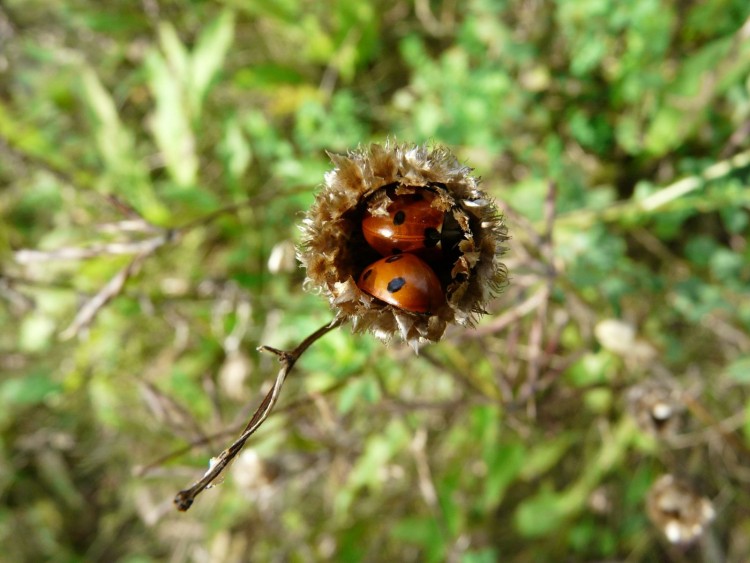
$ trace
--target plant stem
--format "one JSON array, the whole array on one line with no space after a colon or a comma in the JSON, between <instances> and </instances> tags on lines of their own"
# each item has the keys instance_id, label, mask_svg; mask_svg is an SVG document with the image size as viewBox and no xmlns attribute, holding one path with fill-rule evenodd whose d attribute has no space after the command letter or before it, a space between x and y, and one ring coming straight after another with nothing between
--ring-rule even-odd
<instances>
[{"instance_id":1,"label":"plant stem","mask_svg":"<svg viewBox=\"0 0 750 563\"><path fill-rule=\"evenodd\" d=\"M187 489L182 490L175 496L174 503L179 511L186 511L190 508L198 494L211 487L213 482L222 474L240 452L251 435L255 433L272 411L280 395L281 387L301 355L315 342L329 332L343 324L343 319L336 319L330 323L320 328L306 338L296 347L290 351L279 350L268 346L259 346L258 351L267 351L277 355L282 366L277 375L273 386L266 395L258 408L254 413L240 436L216 457L212 458L209 470L205 473L203 477Z\"/></svg>"}]
</instances>

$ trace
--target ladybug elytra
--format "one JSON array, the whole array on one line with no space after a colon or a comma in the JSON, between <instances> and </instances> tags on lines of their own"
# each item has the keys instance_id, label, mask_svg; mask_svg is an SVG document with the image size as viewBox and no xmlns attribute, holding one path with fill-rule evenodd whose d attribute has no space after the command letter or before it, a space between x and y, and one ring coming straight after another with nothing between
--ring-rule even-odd
<instances>
[{"instance_id":1,"label":"ladybug elytra","mask_svg":"<svg viewBox=\"0 0 750 563\"><path fill-rule=\"evenodd\" d=\"M406 252L414 252L427 255L440 244L445 213L431 205L430 201L420 193L394 196L387 208L387 215L374 215L368 210L365 214L362 223L363 234L368 244L380 254L384 256Z\"/></svg>"},{"instance_id":2,"label":"ladybug elytra","mask_svg":"<svg viewBox=\"0 0 750 563\"><path fill-rule=\"evenodd\" d=\"M419 313L430 313L436 311L444 302L443 290L436 274L428 264L413 254L403 253L390 256L382 259L366 267L360 276L357 284L360 289L378 299L407 311Z\"/></svg>"}]
</instances>

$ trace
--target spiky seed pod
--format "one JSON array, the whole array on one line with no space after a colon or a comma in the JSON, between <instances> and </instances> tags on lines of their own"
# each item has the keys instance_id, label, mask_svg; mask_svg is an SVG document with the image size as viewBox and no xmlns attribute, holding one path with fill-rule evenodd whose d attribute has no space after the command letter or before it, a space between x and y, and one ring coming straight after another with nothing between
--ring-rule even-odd
<instances>
[{"instance_id":1,"label":"spiky seed pod","mask_svg":"<svg viewBox=\"0 0 750 563\"><path fill-rule=\"evenodd\" d=\"M448 324L471 325L484 310L487 303L507 283L507 271L500 259L506 250L507 228L492 200L478 186L478 180L470 174L471 169L461 165L450 151L441 146L427 147L388 142L384 146L376 144L343 155L329 154L335 168L326 174L324 184L302 223L303 239L298 255L306 271L305 287L326 295L338 319L349 320L356 332L370 331L386 342L397 331L415 350L421 341L440 341ZM383 290L394 293L391 301L402 305L389 304L362 289L358 282L366 269L399 268L415 260L385 259L364 237L362 225L364 217L387 218L391 215L395 226L402 225L405 214L392 211L402 201L407 209L412 199L424 207L424 200L446 217L440 231L425 229L425 251L415 250L414 254L435 272L445 296L422 300L431 304L420 307L410 305L409 292L427 291L409 285L409 272L392 280ZM420 211L431 222L435 213ZM398 245L394 245L393 253L403 252ZM373 266L378 260L388 264Z\"/></svg>"},{"instance_id":2,"label":"spiky seed pod","mask_svg":"<svg viewBox=\"0 0 750 563\"><path fill-rule=\"evenodd\" d=\"M676 478L670 474L666 474L657 479L648 492L646 506L648 515L653 524L659 529L672 544L687 545L697 540L704 532L706 528L715 517L715 511L710 500L700 495L686 482Z\"/></svg>"}]
</instances>

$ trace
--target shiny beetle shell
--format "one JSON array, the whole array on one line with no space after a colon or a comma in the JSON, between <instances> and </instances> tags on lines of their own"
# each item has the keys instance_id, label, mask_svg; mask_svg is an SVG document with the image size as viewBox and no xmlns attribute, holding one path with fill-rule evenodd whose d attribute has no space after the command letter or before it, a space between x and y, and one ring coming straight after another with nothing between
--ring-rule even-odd
<instances>
[{"instance_id":1,"label":"shiny beetle shell","mask_svg":"<svg viewBox=\"0 0 750 563\"><path fill-rule=\"evenodd\" d=\"M445 301L443 291L437 276L428 264L413 254L405 253L390 256L382 259L366 267L359 278L358 287L363 291L389 304L407 311L419 313L434 313Z\"/></svg>"},{"instance_id":2,"label":"shiny beetle shell","mask_svg":"<svg viewBox=\"0 0 750 563\"><path fill-rule=\"evenodd\" d=\"M428 254L435 251L441 241L441 233L445 216L444 212L431 206L430 201L418 193L394 196L392 203L387 206L387 215L373 215L369 210L365 213L362 223L363 234L368 244L380 254L384 256L388 256L405 252L416 252L422 254Z\"/></svg>"}]
</instances>

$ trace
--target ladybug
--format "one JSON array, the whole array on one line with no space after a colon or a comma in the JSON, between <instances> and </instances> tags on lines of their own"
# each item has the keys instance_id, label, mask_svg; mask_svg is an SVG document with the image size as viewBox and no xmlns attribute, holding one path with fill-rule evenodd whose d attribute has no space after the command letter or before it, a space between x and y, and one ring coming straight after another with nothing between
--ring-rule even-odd
<instances>
[{"instance_id":1,"label":"ladybug","mask_svg":"<svg viewBox=\"0 0 750 563\"><path fill-rule=\"evenodd\" d=\"M419 313L430 313L436 311L445 301L442 288L436 274L428 264L413 254L407 253L393 255L382 259L366 267L360 276L357 285L363 291L389 304L407 311Z\"/></svg>"},{"instance_id":2,"label":"ladybug","mask_svg":"<svg viewBox=\"0 0 750 563\"><path fill-rule=\"evenodd\" d=\"M404 194L391 197L392 201L387 208L387 215L373 215L368 209L362 221L362 230L367 243L380 254L386 256L407 252L417 252L429 259L436 252L441 241L445 213L431 206L429 201L420 193Z\"/></svg>"}]
</instances>

